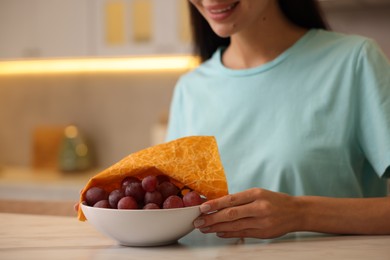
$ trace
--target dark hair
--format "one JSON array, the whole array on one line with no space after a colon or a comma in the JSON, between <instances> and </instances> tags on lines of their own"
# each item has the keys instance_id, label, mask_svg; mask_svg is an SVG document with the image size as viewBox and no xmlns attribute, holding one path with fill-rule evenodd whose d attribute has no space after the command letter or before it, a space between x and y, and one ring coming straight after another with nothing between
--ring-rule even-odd
<instances>
[{"instance_id":1,"label":"dark hair","mask_svg":"<svg viewBox=\"0 0 390 260\"><path fill-rule=\"evenodd\" d=\"M194 45L194 53L201 58L202 61L209 59L219 46L228 46L230 43L230 38L222 38L215 34L204 17L200 14L194 5L189 2L190 13L192 28L192 34ZM278 0L279 5L283 13L291 22L301 27L309 29L314 28L329 30L329 27L323 18L321 10L316 0L301 0L297 1L287 0Z\"/></svg>"}]
</instances>

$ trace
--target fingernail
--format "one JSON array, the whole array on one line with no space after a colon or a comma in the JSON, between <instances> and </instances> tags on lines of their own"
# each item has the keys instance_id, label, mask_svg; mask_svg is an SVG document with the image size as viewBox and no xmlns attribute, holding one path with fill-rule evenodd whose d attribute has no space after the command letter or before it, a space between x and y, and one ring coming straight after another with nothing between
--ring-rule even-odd
<instances>
[{"instance_id":1,"label":"fingernail","mask_svg":"<svg viewBox=\"0 0 390 260\"><path fill-rule=\"evenodd\" d=\"M195 219L194 224L195 228L197 228L205 224L205 223L204 219L200 218L196 220Z\"/></svg>"},{"instance_id":2,"label":"fingernail","mask_svg":"<svg viewBox=\"0 0 390 260\"><path fill-rule=\"evenodd\" d=\"M206 232L210 230L210 227L206 227L199 229L201 232Z\"/></svg>"},{"instance_id":3,"label":"fingernail","mask_svg":"<svg viewBox=\"0 0 390 260\"><path fill-rule=\"evenodd\" d=\"M210 205L206 204L202 204L201 206L200 204L200 210L202 213L206 213L211 209Z\"/></svg>"}]
</instances>

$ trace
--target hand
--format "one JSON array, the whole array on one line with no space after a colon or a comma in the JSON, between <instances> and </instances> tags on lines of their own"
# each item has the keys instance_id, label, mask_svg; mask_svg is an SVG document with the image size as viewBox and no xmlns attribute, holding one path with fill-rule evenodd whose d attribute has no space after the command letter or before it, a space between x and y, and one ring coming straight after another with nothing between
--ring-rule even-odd
<instances>
[{"instance_id":1,"label":"hand","mask_svg":"<svg viewBox=\"0 0 390 260\"><path fill-rule=\"evenodd\" d=\"M79 209L79 203L78 201L75 205L74 203L74 210L77 212ZM84 189L80 189L79 193L81 194L83 190Z\"/></svg>"},{"instance_id":2,"label":"hand","mask_svg":"<svg viewBox=\"0 0 390 260\"><path fill-rule=\"evenodd\" d=\"M296 231L301 219L299 215L299 207L292 196L286 194L274 192L258 188L253 188L248 190L209 201L201 205L202 215L194 221L194 226L204 233L211 233L216 232L218 236L226 238L231 237L237 237L272 238L280 236L290 232Z\"/></svg>"},{"instance_id":3,"label":"hand","mask_svg":"<svg viewBox=\"0 0 390 260\"><path fill-rule=\"evenodd\" d=\"M77 212L79 209L79 203L75 203L77 204L74 204L74 210Z\"/></svg>"}]
</instances>

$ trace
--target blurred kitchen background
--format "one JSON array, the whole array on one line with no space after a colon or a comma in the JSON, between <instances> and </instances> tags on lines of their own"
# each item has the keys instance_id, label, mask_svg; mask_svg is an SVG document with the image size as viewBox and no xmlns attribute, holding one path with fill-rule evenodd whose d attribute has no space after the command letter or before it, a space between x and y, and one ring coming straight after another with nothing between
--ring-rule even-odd
<instances>
[{"instance_id":1,"label":"blurred kitchen background","mask_svg":"<svg viewBox=\"0 0 390 260\"><path fill-rule=\"evenodd\" d=\"M90 176L133 152L163 142L172 92L178 77L193 67L197 61L191 55L191 41L186 0L0 0L0 122L2 126L0 130L0 211L56 214L65 215L74 214L69 205L77 201L79 192ZM318 0L324 9L325 15L333 30L347 33L363 35L375 39L389 58L390 56L390 0ZM53 208L51 202L64 205Z\"/></svg>"}]
</instances>

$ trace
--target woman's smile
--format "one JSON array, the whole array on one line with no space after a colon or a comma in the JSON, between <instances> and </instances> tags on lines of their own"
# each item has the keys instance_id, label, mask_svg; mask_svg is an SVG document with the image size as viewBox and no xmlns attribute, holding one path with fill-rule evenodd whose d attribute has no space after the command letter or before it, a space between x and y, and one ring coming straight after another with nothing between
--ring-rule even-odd
<instances>
[{"instance_id":1,"label":"woman's smile","mask_svg":"<svg viewBox=\"0 0 390 260\"><path fill-rule=\"evenodd\" d=\"M235 1L237 2L231 3L222 4L210 5L204 6L205 9L210 19L217 21L221 21L226 19L231 16L231 15L234 11L239 3L239 1Z\"/></svg>"},{"instance_id":2,"label":"woman's smile","mask_svg":"<svg viewBox=\"0 0 390 260\"><path fill-rule=\"evenodd\" d=\"M269 14L278 7L276 0L189 0L194 5L207 21L214 32L220 37L229 37L239 32L252 28L254 32L258 31L262 22L262 18L267 14Z\"/></svg>"}]
</instances>

